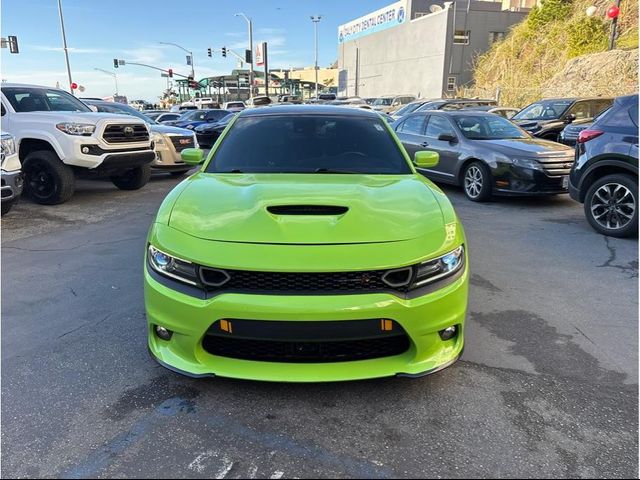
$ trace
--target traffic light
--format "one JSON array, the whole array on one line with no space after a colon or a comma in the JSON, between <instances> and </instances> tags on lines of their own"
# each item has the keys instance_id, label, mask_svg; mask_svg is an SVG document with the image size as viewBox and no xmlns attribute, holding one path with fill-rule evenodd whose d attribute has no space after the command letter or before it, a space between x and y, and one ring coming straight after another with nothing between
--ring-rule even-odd
<instances>
[{"instance_id":1,"label":"traffic light","mask_svg":"<svg viewBox=\"0 0 640 480\"><path fill-rule=\"evenodd\" d=\"M168 69L168 74L169 78L173 78L173 71L170 67L170 69Z\"/></svg>"},{"instance_id":2,"label":"traffic light","mask_svg":"<svg viewBox=\"0 0 640 480\"><path fill-rule=\"evenodd\" d=\"M114 64L114 68L118 68L119 67L119 63L117 58L114 58L113 61Z\"/></svg>"},{"instance_id":3,"label":"traffic light","mask_svg":"<svg viewBox=\"0 0 640 480\"><path fill-rule=\"evenodd\" d=\"M208 55L208 57L212 57L212 49L210 47L207 49Z\"/></svg>"},{"instance_id":4,"label":"traffic light","mask_svg":"<svg viewBox=\"0 0 640 480\"><path fill-rule=\"evenodd\" d=\"M222 47L222 57L225 57L225 59L227 55L227 51L226 47Z\"/></svg>"}]
</instances>

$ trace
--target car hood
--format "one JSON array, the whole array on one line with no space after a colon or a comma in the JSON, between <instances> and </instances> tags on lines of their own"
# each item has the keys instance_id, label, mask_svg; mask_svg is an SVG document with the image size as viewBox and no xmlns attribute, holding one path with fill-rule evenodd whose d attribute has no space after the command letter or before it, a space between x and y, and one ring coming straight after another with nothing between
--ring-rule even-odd
<instances>
[{"instance_id":1,"label":"car hood","mask_svg":"<svg viewBox=\"0 0 640 480\"><path fill-rule=\"evenodd\" d=\"M512 118L511 121L522 128L528 131L534 131L544 127L564 123L558 119L542 120L516 120Z\"/></svg>"},{"instance_id":2,"label":"car hood","mask_svg":"<svg viewBox=\"0 0 640 480\"><path fill-rule=\"evenodd\" d=\"M152 124L148 126L152 132L163 134L184 135L192 135L193 131L188 129L180 128L172 126L161 124Z\"/></svg>"},{"instance_id":3,"label":"car hood","mask_svg":"<svg viewBox=\"0 0 640 480\"><path fill-rule=\"evenodd\" d=\"M493 150L508 156L517 155L538 157L541 156L564 156L573 155L573 149L565 145L551 141L535 138L526 138L522 139L479 140L477 141L486 145Z\"/></svg>"},{"instance_id":4,"label":"car hood","mask_svg":"<svg viewBox=\"0 0 640 480\"><path fill-rule=\"evenodd\" d=\"M124 114L117 114L101 112L76 112L48 111L36 112L23 112L15 114L19 116L28 115L29 121L41 121L54 123L71 122L83 123L96 125L102 121L102 123L107 121L111 123L116 122L130 123L140 124L145 122L133 116Z\"/></svg>"},{"instance_id":5,"label":"car hood","mask_svg":"<svg viewBox=\"0 0 640 480\"><path fill-rule=\"evenodd\" d=\"M444 223L442 211L433 191L424 181L413 175L293 174L216 174L200 173L191 177L173 205L168 222L170 227L201 239L232 242L280 244L345 244L391 242L413 239L430 234L435 241L444 241ZM317 212L313 214L295 214L292 205L343 207L347 212ZM272 207L281 207L285 211L274 211Z\"/></svg>"}]
</instances>

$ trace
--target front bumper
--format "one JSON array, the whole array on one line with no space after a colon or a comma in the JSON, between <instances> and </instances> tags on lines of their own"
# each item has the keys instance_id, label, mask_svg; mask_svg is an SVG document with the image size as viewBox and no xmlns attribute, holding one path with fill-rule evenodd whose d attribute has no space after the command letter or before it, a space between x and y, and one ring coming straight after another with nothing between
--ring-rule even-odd
<instances>
[{"instance_id":1,"label":"front bumper","mask_svg":"<svg viewBox=\"0 0 640 480\"><path fill-rule=\"evenodd\" d=\"M548 195L568 193L568 169L566 174L562 175L548 175L545 171L536 169L520 167L512 165L504 165L494 170L493 187L493 193L498 195L515 196Z\"/></svg>"},{"instance_id":2,"label":"front bumper","mask_svg":"<svg viewBox=\"0 0 640 480\"><path fill-rule=\"evenodd\" d=\"M342 295L267 295L227 293L208 299L199 298L177 291L156 280L145 264L145 300L148 328L148 346L151 353L161 364L170 369L191 376L214 376L270 381L298 382L343 381L393 376L418 376L437 371L455 362L462 353L464 341L464 324L467 305L468 281L468 260L458 279L442 288L413 299L406 299L385 293ZM249 319L257 321L294 322L336 322L336 329L340 329L340 322L374 319L391 319L405 331L409 341L408 350L396 355L364 360L317 363L288 363L273 361L255 361L212 355L202 346L205 336L211 327L221 319ZM452 325L458 325L458 335L449 340L442 340L438 332ZM162 340L153 332L156 324L174 332L170 340Z\"/></svg>"},{"instance_id":3,"label":"front bumper","mask_svg":"<svg viewBox=\"0 0 640 480\"><path fill-rule=\"evenodd\" d=\"M2 203L11 202L21 195L24 184L24 178L21 170L8 172L3 170L1 172L1 178L0 197Z\"/></svg>"}]
</instances>

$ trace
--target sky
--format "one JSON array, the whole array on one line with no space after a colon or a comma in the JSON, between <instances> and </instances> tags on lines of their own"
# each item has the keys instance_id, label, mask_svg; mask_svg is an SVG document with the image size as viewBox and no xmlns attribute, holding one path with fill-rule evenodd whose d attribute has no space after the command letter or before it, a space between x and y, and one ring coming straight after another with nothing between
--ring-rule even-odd
<instances>
[{"instance_id":1,"label":"sky","mask_svg":"<svg viewBox=\"0 0 640 480\"><path fill-rule=\"evenodd\" d=\"M253 43L267 41L269 48L269 68L309 67L314 64L314 30L310 15L321 15L322 19L318 26L320 67L328 66L337 60L337 30L339 25L390 4L394 0L247 0L240 2L229 0L203 0L192 2L172 0L62 0L63 13L73 81L86 89L80 96L105 97L115 94L114 78L94 68L117 72L119 92L129 98L156 101L167 83L159 71L130 65L113 68L113 58L149 64L184 74L190 74L190 67L186 65L185 52L176 47L162 45L158 42L176 43L193 52L196 78L227 74L239 66L232 55L222 58L220 48L225 46L241 54L248 46L248 30L246 20L233 15L241 11L253 20ZM55 86L57 81L66 90L68 84L57 4L57 0L1 0L1 36L14 35L18 37L20 54L10 54L8 49L1 49L0 72L3 81ZM213 58L207 56L207 47L213 48Z\"/></svg>"}]
</instances>

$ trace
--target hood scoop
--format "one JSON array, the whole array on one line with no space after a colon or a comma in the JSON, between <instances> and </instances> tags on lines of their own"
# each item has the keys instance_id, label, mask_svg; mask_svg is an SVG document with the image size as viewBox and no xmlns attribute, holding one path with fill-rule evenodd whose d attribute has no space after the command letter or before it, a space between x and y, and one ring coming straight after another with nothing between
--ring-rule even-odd
<instances>
[{"instance_id":1,"label":"hood scoop","mask_svg":"<svg viewBox=\"0 0 640 480\"><path fill-rule=\"evenodd\" d=\"M341 215L347 212L349 209L348 207L340 206L312 205L281 205L277 206L268 206L267 211L272 214L277 215L285 215L328 216L334 216Z\"/></svg>"}]
</instances>

